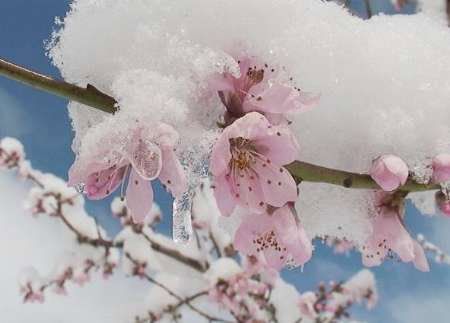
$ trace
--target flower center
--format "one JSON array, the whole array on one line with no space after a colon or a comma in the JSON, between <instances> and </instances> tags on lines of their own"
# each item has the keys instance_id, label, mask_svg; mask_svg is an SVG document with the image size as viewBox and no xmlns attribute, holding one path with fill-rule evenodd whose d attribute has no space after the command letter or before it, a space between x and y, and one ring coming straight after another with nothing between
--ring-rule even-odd
<instances>
[{"instance_id":1,"label":"flower center","mask_svg":"<svg viewBox=\"0 0 450 323\"><path fill-rule=\"evenodd\" d=\"M250 168L250 167L254 160L254 157L252 153L250 142L248 139L240 138L230 139L231 151L232 157L230 163L231 168L236 168L240 170L244 170Z\"/></svg>"},{"instance_id":2,"label":"flower center","mask_svg":"<svg viewBox=\"0 0 450 323\"><path fill-rule=\"evenodd\" d=\"M249 88L261 82L264 78L264 69L257 69L256 66L254 68L250 67L249 68L246 75L247 75L249 81L248 85L248 89Z\"/></svg>"}]
</instances>

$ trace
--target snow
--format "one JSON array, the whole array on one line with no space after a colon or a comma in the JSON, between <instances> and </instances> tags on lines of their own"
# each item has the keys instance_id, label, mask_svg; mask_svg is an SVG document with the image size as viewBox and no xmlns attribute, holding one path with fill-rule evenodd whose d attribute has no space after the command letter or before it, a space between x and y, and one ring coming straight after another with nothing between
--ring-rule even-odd
<instances>
[{"instance_id":1,"label":"snow","mask_svg":"<svg viewBox=\"0 0 450 323\"><path fill-rule=\"evenodd\" d=\"M429 0L423 3L423 12L415 15L376 16L366 21L353 16L335 3L312 0L267 0L262 4L259 0L213 2L205 0L173 1L148 1L75 0L49 46L49 55L67 81L82 85L89 83L117 98L121 110L112 117L72 102L69 109L76 135L73 146L76 153L81 154L97 149L102 138L126 137L136 122L151 127L157 121L167 122L179 131L181 140L178 152L187 168L204 163L216 134L215 123L223 110L217 95L208 88L208 76L226 69L236 73L237 66L228 54L243 51L257 55L270 64L281 67L303 91L321 93L320 107L296 117L293 127L301 145L301 159L321 165L361 172L368 171L373 159L382 154L396 154L405 160L411 168L424 169L424 162L436 154L450 151L450 137L448 103L450 99L450 45L448 28L428 10L441 2ZM367 194L324 186L302 184L299 205L301 218L311 237L318 235L344 236L359 242L370 230L367 219ZM194 177L200 176L201 171L190 172L191 183L199 183Z\"/></svg>"},{"instance_id":2,"label":"snow","mask_svg":"<svg viewBox=\"0 0 450 323\"><path fill-rule=\"evenodd\" d=\"M205 274L205 275L211 286L215 285L218 281L222 280L226 280L230 278L235 275L242 273L243 271L237 262L231 258L220 258L213 263L212 263L210 268Z\"/></svg>"}]
</instances>

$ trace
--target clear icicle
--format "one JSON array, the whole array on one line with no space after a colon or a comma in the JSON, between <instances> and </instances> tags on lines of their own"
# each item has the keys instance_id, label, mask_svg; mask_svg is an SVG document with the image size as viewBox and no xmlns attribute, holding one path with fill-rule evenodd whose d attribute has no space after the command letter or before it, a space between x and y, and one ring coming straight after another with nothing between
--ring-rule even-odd
<instances>
[{"instance_id":1,"label":"clear icicle","mask_svg":"<svg viewBox=\"0 0 450 323\"><path fill-rule=\"evenodd\" d=\"M183 244L189 242L193 235L192 222L192 203L196 189L202 180L203 179L208 177L209 156L212 149L212 141L204 140L206 141L192 145L181 154L181 162L187 171L188 183L188 188L181 197L174 200L173 207L173 240L177 243Z\"/></svg>"},{"instance_id":2,"label":"clear icicle","mask_svg":"<svg viewBox=\"0 0 450 323\"><path fill-rule=\"evenodd\" d=\"M85 188L85 184L83 183L78 183L80 184L76 184L74 187L77 192L81 194L85 194L86 193Z\"/></svg>"},{"instance_id":3,"label":"clear icicle","mask_svg":"<svg viewBox=\"0 0 450 323\"><path fill-rule=\"evenodd\" d=\"M193 194L195 192L191 189L189 189L179 198L174 200L173 207L173 240L177 243L181 244L186 243L191 239L192 235L192 229L191 214Z\"/></svg>"}]
</instances>

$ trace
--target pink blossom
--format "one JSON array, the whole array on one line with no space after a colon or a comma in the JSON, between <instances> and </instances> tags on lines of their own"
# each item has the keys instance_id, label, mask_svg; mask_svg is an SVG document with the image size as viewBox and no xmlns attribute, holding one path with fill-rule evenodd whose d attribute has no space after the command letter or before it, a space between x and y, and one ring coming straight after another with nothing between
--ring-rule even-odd
<instances>
[{"instance_id":1,"label":"pink blossom","mask_svg":"<svg viewBox=\"0 0 450 323\"><path fill-rule=\"evenodd\" d=\"M381 188L385 191L393 191L405 184L408 178L409 171L407 166L403 160L396 156L392 155L384 155L379 157L374 161L371 169L370 170L370 175Z\"/></svg>"},{"instance_id":2,"label":"pink blossom","mask_svg":"<svg viewBox=\"0 0 450 323\"><path fill-rule=\"evenodd\" d=\"M272 268L267 266L264 256L261 253L256 255L243 255L242 266L247 275L251 276L258 275L260 278L261 282L265 283L272 286L275 284L279 276L279 272Z\"/></svg>"},{"instance_id":3,"label":"pink blossom","mask_svg":"<svg viewBox=\"0 0 450 323\"><path fill-rule=\"evenodd\" d=\"M312 320L315 320L318 314L317 313L315 309L317 298L316 294L312 292L306 292L302 294L301 295L299 301L299 306L300 312L308 318Z\"/></svg>"},{"instance_id":4,"label":"pink blossom","mask_svg":"<svg viewBox=\"0 0 450 323\"><path fill-rule=\"evenodd\" d=\"M372 234L361 248L363 264L370 267L379 265L392 253L397 254L402 262L413 262L416 268L422 271L429 271L428 264L421 246L414 240L411 237L403 225L404 200L403 196L381 192L377 192L375 198L377 212L376 216L372 219Z\"/></svg>"},{"instance_id":5,"label":"pink blossom","mask_svg":"<svg viewBox=\"0 0 450 323\"><path fill-rule=\"evenodd\" d=\"M84 271L80 271L73 274L72 281L76 284L80 286L82 286L86 284L86 283L90 281L90 276L86 273Z\"/></svg>"},{"instance_id":6,"label":"pink blossom","mask_svg":"<svg viewBox=\"0 0 450 323\"><path fill-rule=\"evenodd\" d=\"M265 284L256 280L251 279L245 272L234 275L226 279L219 279L209 291L209 297L215 302L232 312L235 317L237 317L239 322L257 322L253 319L257 313L260 306L266 306L266 300L265 296L268 290L268 286ZM253 297L249 297L249 295L253 295Z\"/></svg>"},{"instance_id":7,"label":"pink blossom","mask_svg":"<svg viewBox=\"0 0 450 323\"><path fill-rule=\"evenodd\" d=\"M218 92L221 100L227 110L226 118L232 120L226 120L228 124L250 112L258 112L263 114L273 123L278 123L284 120L287 113L303 111L313 107L318 103L319 96L312 97L280 79L278 70L260 62L254 57L247 56L237 59L240 71L240 77L236 78L232 74L227 72L214 75L211 81L211 87Z\"/></svg>"},{"instance_id":8,"label":"pink blossom","mask_svg":"<svg viewBox=\"0 0 450 323\"><path fill-rule=\"evenodd\" d=\"M252 112L237 120L223 131L213 149L210 164L210 170L214 177L213 189L216 200L221 213L226 216L231 214L237 204L258 212L263 212L267 205L279 207L297 199L297 187L293 178L283 166L292 162L297 159L298 151L298 144L294 136L286 126L272 126L265 117L258 113Z\"/></svg>"},{"instance_id":9,"label":"pink blossom","mask_svg":"<svg viewBox=\"0 0 450 323\"><path fill-rule=\"evenodd\" d=\"M432 163L433 174L432 175L432 181L435 183L440 183L445 182L450 180L450 154L440 154L433 158Z\"/></svg>"},{"instance_id":10,"label":"pink blossom","mask_svg":"<svg viewBox=\"0 0 450 323\"><path fill-rule=\"evenodd\" d=\"M335 246L334 250L336 254L345 254L352 250L354 247L353 243L346 240L340 240L335 244L334 248Z\"/></svg>"},{"instance_id":11,"label":"pink blossom","mask_svg":"<svg viewBox=\"0 0 450 323\"><path fill-rule=\"evenodd\" d=\"M245 254L263 257L268 266L277 270L282 269L286 264L298 265L302 265L310 259L312 254L312 245L299 221L293 212L290 206L286 206L277 209L272 213L256 214L252 213L244 217L234 237L234 245L236 249Z\"/></svg>"},{"instance_id":12,"label":"pink blossom","mask_svg":"<svg viewBox=\"0 0 450 323\"><path fill-rule=\"evenodd\" d=\"M447 194L444 193L440 191L439 191L435 193L436 204L440 212L444 215L448 217L450 217L450 199Z\"/></svg>"},{"instance_id":13,"label":"pink blossom","mask_svg":"<svg viewBox=\"0 0 450 323\"><path fill-rule=\"evenodd\" d=\"M157 178L165 185L174 196L180 196L186 188L186 181L183 169L174 152L174 147L178 138L177 132L168 125L161 123L150 129L137 128L131 133L129 139L120 147L99 147L98 153L80 155L72 166L69 173L69 185L84 183L87 197L91 199L102 199L109 195L128 179L128 185L126 191L126 198L127 206L135 221L142 222L151 209L153 201L153 192L150 182Z\"/></svg>"}]
</instances>

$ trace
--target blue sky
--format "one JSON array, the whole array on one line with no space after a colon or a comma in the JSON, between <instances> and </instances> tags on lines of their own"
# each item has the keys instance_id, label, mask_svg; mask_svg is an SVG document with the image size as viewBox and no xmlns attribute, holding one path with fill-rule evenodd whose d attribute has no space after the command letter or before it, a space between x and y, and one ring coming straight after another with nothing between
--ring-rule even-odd
<instances>
[{"instance_id":1,"label":"blue sky","mask_svg":"<svg viewBox=\"0 0 450 323\"><path fill-rule=\"evenodd\" d=\"M64 178L74 158L70 147L73 136L64 100L52 96L29 88L0 77L0 137L9 136L16 137L24 143L29 157L36 168L53 173ZM431 273L422 273L416 270L410 265L388 260L382 267L374 269L379 285L382 303L373 311L368 313L362 310L356 310L356 317L375 323L382 322L403 323L434 322L446 315L446 308L450 301L450 268L431 263L432 269ZM55 16L63 16L68 9L68 0L20 0L8 1L2 0L0 4L0 57L7 59L49 75L58 77L58 71L53 67L45 55L44 42L51 34ZM306 265L303 271L297 269L284 272L285 277L302 290L313 288L319 280L344 279L361 268L360 256L354 253L347 257L335 257L329 249L316 242L316 254L312 261ZM430 237L434 235L444 248L450 251L450 221L437 218L429 219L420 215L413 207L409 205L407 222L412 232L421 232ZM112 232L118 231L118 223L109 216L109 201L102 202L88 202L88 208L91 214L95 214L100 222ZM170 199L161 189L157 188L156 197L166 214L170 214ZM388 1L373 1L373 10L392 13L392 8ZM364 13L363 0L354 0L350 2L357 12ZM162 226L168 232L168 221ZM406 11L412 11L412 6Z\"/></svg>"}]
</instances>

